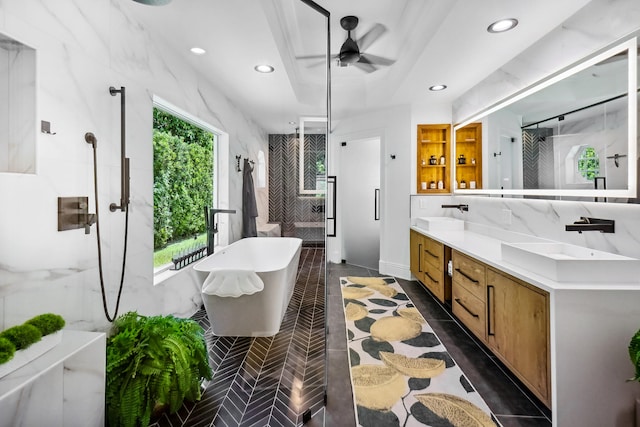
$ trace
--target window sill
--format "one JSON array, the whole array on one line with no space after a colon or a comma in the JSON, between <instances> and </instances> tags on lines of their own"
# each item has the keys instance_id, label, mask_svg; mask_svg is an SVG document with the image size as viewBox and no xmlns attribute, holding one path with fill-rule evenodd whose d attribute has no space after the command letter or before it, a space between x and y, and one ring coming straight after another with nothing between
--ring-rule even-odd
<instances>
[{"instance_id":1,"label":"window sill","mask_svg":"<svg viewBox=\"0 0 640 427\"><path fill-rule=\"evenodd\" d=\"M160 285L165 281L179 274L190 270L193 264L191 264L179 270L173 270L168 268L159 270L158 272L154 272L153 283L154 286Z\"/></svg>"},{"instance_id":2,"label":"window sill","mask_svg":"<svg viewBox=\"0 0 640 427\"><path fill-rule=\"evenodd\" d=\"M167 264L166 266L160 267L154 271L153 284L155 286L159 285L177 275L181 274L185 272L190 272L194 265L203 260L207 257L203 257L182 268L178 270L174 270L170 268L172 264ZM221 246L219 245L214 247L214 254L227 246Z\"/></svg>"}]
</instances>

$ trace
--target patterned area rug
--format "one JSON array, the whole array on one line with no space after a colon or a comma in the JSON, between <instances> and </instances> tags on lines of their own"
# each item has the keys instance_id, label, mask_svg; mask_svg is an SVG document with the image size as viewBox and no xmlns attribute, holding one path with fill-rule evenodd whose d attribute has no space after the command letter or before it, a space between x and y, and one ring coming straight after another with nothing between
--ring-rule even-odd
<instances>
[{"instance_id":1,"label":"patterned area rug","mask_svg":"<svg viewBox=\"0 0 640 427\"><path fill-rule=\"evenodd\" d=\"M441 342L393 277L349 277L340 278L345 314L352 384L358 425L364 427L408 426L455 427L499 426L486 404L448 353Z\"/></svg>"}]
</instances>

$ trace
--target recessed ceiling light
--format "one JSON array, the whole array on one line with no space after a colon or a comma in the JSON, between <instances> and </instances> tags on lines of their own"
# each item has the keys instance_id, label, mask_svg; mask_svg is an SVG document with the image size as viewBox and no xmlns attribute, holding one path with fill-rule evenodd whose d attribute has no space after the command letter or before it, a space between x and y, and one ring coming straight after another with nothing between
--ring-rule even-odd
<instances>
[{"instance_id":1,"label":"recessed ceiling light","mask_svg":"<svg viewBox=\"0 0 640 427\"><path fill-rule=\"evenodd\" d=\"M447 87L446 85L438 84L440 85L436 85L429 87L429 90L434 91L440 91L446 89Z\"/></svg>"},{"instance_id":2,"label":"recessed ceiling light","mask_svg":"<svg viewBox=\"0 0 640 427\"><path fill-rule=\"evenodd\" d=\"M518 20L513 18L503 19L495 22L490 25L487 29L488 32L493 33L499 33L507 31L512 29L518 25Z\"/></svg>"},{"instance_id":3,"label":"recessed ceiling light","mask_svg":"<svg viewBox=\"0 0 640 427\"><path fill-rule=\"evenodd\" d=\"M206 53L206 52L203 48L197 47L192 47L190 50L193 54L198 55L202 55Z\"/></svg>"},{"instance_id":4,"label":"recessed ceiling light","mask_svg":"<svg viewBox=\"0 0 640 427\"><path fill-rule=\"evenodd\" d=\"M257 65L253 68L258 72L263 73L270 73L274 71L274 67L264 64L260 64L262 65Z\"/></svg>"}]
</instances>

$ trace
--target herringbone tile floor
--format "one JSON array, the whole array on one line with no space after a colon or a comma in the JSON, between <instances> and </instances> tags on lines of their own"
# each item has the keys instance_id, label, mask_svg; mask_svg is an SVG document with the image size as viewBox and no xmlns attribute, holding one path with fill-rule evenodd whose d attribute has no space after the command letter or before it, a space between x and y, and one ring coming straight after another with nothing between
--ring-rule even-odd
<instances>
[{"instance_id":1,"label":"herringbone tile floor","mask_svg":"<svg viewBox=\"0 0 640 427\"><path fill-rule=\"evenodd\" d=\"M214 378L208 383L200 401L195 404L185 405L174 415L164 415L151 425L155 427L173 426L217 426L296 426L302 424L302 414L308 410L313 414L323 407L325 387L325 269L324 248L302 248L295 290L278 334L273 337L250 338L246 337L217 337L212 335L206 313L203 308L193 316L204 328Z\"/></svg>"}]
</instances>

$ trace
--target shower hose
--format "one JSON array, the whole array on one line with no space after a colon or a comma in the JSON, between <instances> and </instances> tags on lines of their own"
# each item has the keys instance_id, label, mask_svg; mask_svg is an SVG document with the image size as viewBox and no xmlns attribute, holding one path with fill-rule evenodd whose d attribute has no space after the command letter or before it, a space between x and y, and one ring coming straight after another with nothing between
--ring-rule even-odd
<instances>
[{"instance_id":1,"label":"shower hose","mask_svg":"<svg viewBox=\"0 0 640 427\"><path fill-rule=\"evenodd\" d=\"M111 316L108 309L103 272L101 244L99 212L98 189L96 144L92 144L93 150L94 182L95 203L96 211L95 215L96 221L96 236L98 256L99 274L102 298L104 312L106 317L109 322L113 322L117 317L123 288L125 272L128 235L128 228L129 216L128 203L124 203L125 207L125 223L124 242L122 268L119 287L114 314Z\"/></svg>"}]
</instances>

